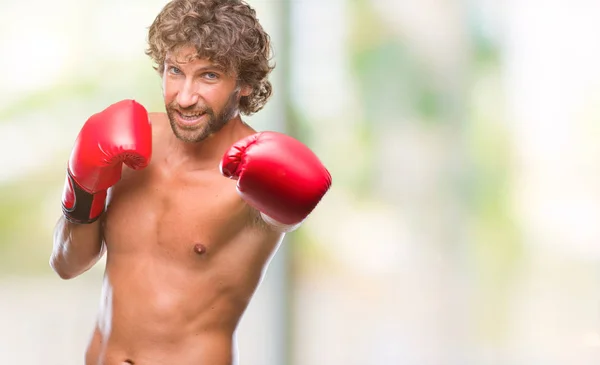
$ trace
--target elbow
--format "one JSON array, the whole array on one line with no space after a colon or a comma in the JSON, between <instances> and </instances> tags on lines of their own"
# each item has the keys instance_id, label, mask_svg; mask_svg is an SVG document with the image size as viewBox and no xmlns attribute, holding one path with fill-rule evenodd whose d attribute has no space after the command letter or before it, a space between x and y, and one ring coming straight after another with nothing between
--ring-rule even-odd
<instances>
[{"instance_id":1,"label":"elbow","mask_svg":"<svg viewBox=\"0 0 600 365\"><path fill-rule=\"evenodd\" d=\"M72 279L76 277L78 275L74 273L66 270L58 263L54 256L49 259L49 264L52 269L61 279L66 280Z\"/></svg>"}]
</instances>

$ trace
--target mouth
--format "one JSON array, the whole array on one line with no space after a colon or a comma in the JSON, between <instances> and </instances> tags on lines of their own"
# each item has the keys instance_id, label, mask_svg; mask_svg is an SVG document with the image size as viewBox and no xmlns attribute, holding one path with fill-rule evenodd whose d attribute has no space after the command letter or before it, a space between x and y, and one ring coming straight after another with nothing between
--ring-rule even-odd
<instances>
[{"instance_id":1,"label":"mouth","mask_svg":"<svg viewBox=\"0 0 600 365\"><path fill-rule=\"evenodd\" d=\"M206 114L205 112L185 113L175 110L174 113L179 123L183 125L190 126L200 123Z\"/></svg>"}]
</instances>

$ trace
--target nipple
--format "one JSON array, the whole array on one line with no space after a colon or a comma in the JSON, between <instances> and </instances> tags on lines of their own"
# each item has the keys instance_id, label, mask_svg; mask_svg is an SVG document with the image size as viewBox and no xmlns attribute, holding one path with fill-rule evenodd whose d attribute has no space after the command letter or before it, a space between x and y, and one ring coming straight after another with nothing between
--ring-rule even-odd
<instances>
[{"instance_id":1,"label":"nipple","mask_svg":"<svg viewBox=\"0 0 600 365\"><path fill-rule=\"evenodd\" d=\"M198 243L194 245L194 250L197 254L201 255L205 253L206 253L206 247L203 245L199 243Z\"/></svg>"}]
</instances>

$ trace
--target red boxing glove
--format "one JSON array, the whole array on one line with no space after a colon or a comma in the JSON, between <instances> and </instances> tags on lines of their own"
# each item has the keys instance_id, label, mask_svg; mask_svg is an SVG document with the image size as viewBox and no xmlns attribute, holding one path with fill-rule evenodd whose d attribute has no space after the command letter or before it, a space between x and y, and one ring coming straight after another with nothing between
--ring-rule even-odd
<instances>
[{"instance_id":1,"label":"red boxing glove","mask_svg":"<svg viewBox=\"0 0 600 365\"><path fill-rule=\"evenodd\" d=\"M235 143L225 154L220 165L221 173L226 177L238 180L237 185L238 192L247 203L260 211L267 222L280 226L293 227L301 223L313 210L331 186L331 175L318 158L309 148L292 137L276 132L260 132L247 137Z\"/></svg>"},{"instance_id":2,"label":"red boxing glove","mask_svg":"<svg viewBox=\"0 0 600 365\"><path fill-rule=\"evenodd\" d=\"M124 100L110 106L103 111L90 117L83 126L77 138L69 160L67 176L62 199L63 213L68 220L75 223L91 223L98 219L104 211L106 198L108 189L120 180L123 162L133 169L140 169L147 166L151 157L152 140L151 127L146 109L138 103L132 100Z\"/></svg>"}]
</instances>

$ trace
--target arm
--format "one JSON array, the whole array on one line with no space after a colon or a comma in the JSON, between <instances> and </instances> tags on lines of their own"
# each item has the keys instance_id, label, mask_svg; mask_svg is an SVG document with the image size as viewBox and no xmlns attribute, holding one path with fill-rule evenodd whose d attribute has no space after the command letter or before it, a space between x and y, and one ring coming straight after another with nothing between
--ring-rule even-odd
<instances>
[{"instance_id":1,"label":"arm","mask_svg":"<svg viewBox=\"0 0 600 365\"><path fill-rule=\"evenodd\" d=\"M103 218L108 190L120 180L123 163L134 169L142 169L148 165L151 155L151 127L146 110L139 104L131 100L124 100L111 106L89 118L81 129L70 157L62 199L63 216L59 220L54 231L53 249L50 259L50 266L63 279L73 278L88 270L100 259L105 249L103 237Z\"/></svg>"},{"instance_id":2,"label":"arm","mask_svg":"<svg viewBox=\"0 0 600 365\"><path fill-rule=\"evenodd\" d=\"M260 132L247 137L237 142L225 153L220 166L221 173L226 177L237 180L237 191L248 204L260 212L262 219L273 229L280 232L289 232L299 227L300 225L314 209L331 186L331 175L313 152L302 143L284 134L273 132Z\"/></svg>"},{"instance_id":3,"label":"arm","mask_svg":"<svg viewBox=\"0 0 600 365\"><path fill-rule=\"evenodd\" d=\"M76 224L69 221L62 215L56 224L53 236L53 250L50 259L50 265L55 272L63 279L70 279L78 276L91 268L102 256L105 250L102 233L101 219L89 224Z\"/></svg>"}]
</instances>

